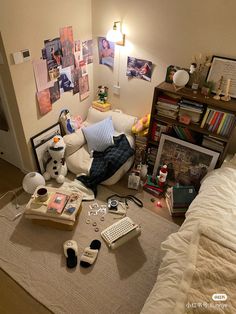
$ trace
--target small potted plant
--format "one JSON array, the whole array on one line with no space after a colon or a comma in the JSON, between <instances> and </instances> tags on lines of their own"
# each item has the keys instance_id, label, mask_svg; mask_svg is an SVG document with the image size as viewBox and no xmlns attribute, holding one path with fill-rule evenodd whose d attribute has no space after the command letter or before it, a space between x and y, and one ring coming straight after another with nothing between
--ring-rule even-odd
<instances>
[{"instance_id":1,"label":"small potted plant","mask_svg":"<svg viewBox=\"0 0 236 314\"><path fill-rule=\"evenodd\" d=\"M205 97L209 97L209 96L211 93L214 87L214 82L212 81L204 81L204 82L201 89L201 95L202 93Z\"/></svg>"}]
</instances>

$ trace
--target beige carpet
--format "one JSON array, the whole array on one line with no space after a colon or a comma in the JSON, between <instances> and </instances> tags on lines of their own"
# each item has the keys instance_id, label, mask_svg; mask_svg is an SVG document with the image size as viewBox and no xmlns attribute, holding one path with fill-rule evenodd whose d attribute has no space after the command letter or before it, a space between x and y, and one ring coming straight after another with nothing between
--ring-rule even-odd
<instances>
[{"instance_id":1,"label":"beige carpet","mask_svg":"<svg viewBox=\"0 0 236 314\"><path fill-rule=\"evenodd\" d=\"M178 226L168 221L144 208L139 208L131 203L127 215L142 226L142 234L138 239L134 239L114 251L109 251L100 236L100 232L95 233L93 225L84 223L87 217L88 207L92 202L83 203L83 209L77 227L72 232L52 229L36 225L22 217L18 220L12 221L0 217L0 236L1 240L0 253L0 267L7 273L30 294L54 313L83 314L97 313L106 314L116 313L123 314L139 313L155 282L162 256L160 252L160 244L172 233L178 231ZM85 248L95 237L103 243L96 262L90 269L83 269L78 266L73 270L68 270L65 265L65 258L62 251L62 245L65 240L72 239L77 240L80 256ZM100 221L98 216L93 217L101 231L114 222L114 215L106 214L104 222ZM104 187L99 187L98 203L102 204L111 191ZM1 210L1 214L7 214L10 220L16 211L13 205L9 204ZM22 209L29 197L23 192L18 199ZM37 313L37 307L34 312Z\"/></svg>"}]
</instances>

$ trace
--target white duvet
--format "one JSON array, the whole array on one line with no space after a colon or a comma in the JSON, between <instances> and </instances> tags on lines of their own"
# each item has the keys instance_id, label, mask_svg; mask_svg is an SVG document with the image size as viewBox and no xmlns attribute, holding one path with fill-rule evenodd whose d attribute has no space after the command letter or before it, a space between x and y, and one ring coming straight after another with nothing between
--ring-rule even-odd
<instances>
[{"instance_id":1,"label":"white duvet","mask_svg":"<svg viewBox=\"0 0 236 314\"><path fill-rule=\"evenodd\" d=\"M178 233L171 234L166 241L162 243L162 248L166 253L163 259L158 275L156 283L141 312L143 314L173 314L176 307L176 302L180 292L179 287L182 281L183 273L187 265L187 254L193 234L199 224L206 226L211 226L215 229L235 233L236 227L236 168L233 164L227 163L222 168L214 170L205 177L198 195L192 203L186 215L186 219Z\"/></svg>"}]
</instances>

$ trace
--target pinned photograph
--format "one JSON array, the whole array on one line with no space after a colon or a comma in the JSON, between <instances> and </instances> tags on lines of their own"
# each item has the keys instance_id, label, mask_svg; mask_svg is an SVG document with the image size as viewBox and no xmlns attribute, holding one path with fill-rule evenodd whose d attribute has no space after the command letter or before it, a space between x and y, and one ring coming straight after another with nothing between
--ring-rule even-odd
<instances>
[{"instance_id":1,"label":"pinned photograph","mask_svg":"<svg viewBox=\"0 0 236 314\"><path fill-rule=\"evenodd\" d=\"M64 68L75 65L74 64L74 46L73 33L72 26L67 27L61 28L60 29L60 39L62 50L63 57L62 58L62 67Z\"/></svg>"},{"instance_id":2,"label":"pinned photograph","mask_svg":"<svg viewBox=\"0 0 236 314\"><path fill-rule=\"evenodd\" d=\"M132 57L128 57L127 60L127 68L126 75L130 77L134 77L148 81L151 81L152 71L152 62L147 60L139 59Z\"/></svg>"},{"instance_id":3,"label":"pinned photograph","mask_svg":"<svg viewBox=\"0 0 236 314\"><path fill-rule=\"evenodd\" d=\"M115 44L114 43L109 41L104 37L98 37L98 47L99 59L99 63L108 66L113 69L114 65L115 48Z\"/></svg>"},{"instance_id":4,"label":"pinned photograph","mask_svg":"<svg viewBox=\"0 0 236 314\"><path fill-rule=\"evenodd\" d=\"M39 107L39 110L41 115L45 115L47 113L52 110L52 105L50 97L50 93L49 88L44 90L36 93Z\"/></svg>"},{"instance_id":5,"label":"pinned photograph","mask_svg":"<svg viewBox=\"0 0 236 314\"><path fill-rule=\"evenodd\" d=\"M80 97L80 101L82 101L89 96L89 84L88 75L85 75L79 78L79 83Z\"/></svg>"},{"instance_id":6,"label":"pinned photograph","mask_svg":"<svg viewBox=\"0 0 236 314\"><path fill-rule=\"evenodd\" d=\"M60 72L60 76L58 80L59 80L60 91L61 93L66 92L72 90L74 86L73 83L71 70L73 69L70 67L66 67L68 68L62 68Z\"/></svg>"},{"instance_id":7,"label":"pinned photograph","mask_svg":"<svg viewBox=\"0 0 236 314\"><path fill-rule=\"evenodd\" d=\"M53 84L55 85L49 88L50 96L51 104L55 103L56 101L60 99L60 93L59 82L57 81Z\"/></svg>"},{"instance_id":8,"label":"pinned photograph","mask_svg":"<svg viewBox=\"0 0 236 314\"><path fill-rule=\"evenodd\" d=\"M176 72L181 69L182 69L181 67L173 65L171 65L167 67L165 82L169 83L173 83L173 77Z\"/></svg>"},{"instance_id":9,"label":"pinned photograph","mask_svg":"<svg viewBox=\"0 0 236 314\"><path fill-rule=\"evenodd\" d=\"M93 62L93 40L89 40L82 42L82 46L83 60L86 64L89 64Z\"/></svg>"},{"instance_id":10,"label":"pinned photograph","mask_svg":"<svg viewBox=\"0 0 236 314\"><path fill-rule=\"evenodd\" d=\"M78 92L79 94L79 81L80 73L80 69L75 68L72 70L73 86L74 84L73 91L73 95L77 94Z\"/></svg>"},{"instance_id":11,"label":"pinned photograph","mask_svg":"<svg viewBox=\"0 0 236 314\"><path fill-rule=\"evenodd\" d=\"M56 68L61 65L62 61L62 49L61 45L60 38L54 38L56 39L49 40L45 40L44 43L45 48L42 50L43 54L43 58L47 60L47 65L48 71L49 71Z\"/></svg>"},{"instance_id":12,"label":"pinned photograph","mask_svg":"<svg viewBox=\"0 0 236 314\"><path fill-rule=\"evenodd\" d=\"M80 76L83 76L88 74L87 71L87 65L86 64L83 60L79 62L79 70Z\"/></svg>"},{"instance_id":13,"label":"pinned photograph","mask_svg":"<svg viewBox=\"0 0 236 314\"><path fill-rule=\"evenodd\" d=\"M74 42L74 55L75 67L78 68L79 68L79 63L81 59L81 51L80 44L80 40L78 40Z\"/></svg>"}]
</instances>

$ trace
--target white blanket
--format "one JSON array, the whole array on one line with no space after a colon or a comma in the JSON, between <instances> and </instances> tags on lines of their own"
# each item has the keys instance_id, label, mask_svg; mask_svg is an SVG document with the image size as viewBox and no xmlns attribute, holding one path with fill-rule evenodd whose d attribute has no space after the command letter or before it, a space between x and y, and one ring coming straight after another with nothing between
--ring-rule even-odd
<instances>
[{"instance_id":1,"label":"white blanket","mask_svg":"<svg viewBox=\"0 0 236 314\"><path fill-rule=\"evenodd\" d=\"M179 294L179 286L181 282L185 268L187 267L187 253L192 236L197 224L201 223L205 225L212 226L219 230L234 233L236 225L236 171L231 164L226 164L225 167L214 170L204 179L198 196L192 203L186 215L186 219L178 233L170 235L168 239L162 244L162 249L167 253L164 257L158 274L157 281L153 288L151 293L142 310L141 314L166 314L173 313L176 303L176 299Z\"/></svg>"}]
</instances>

